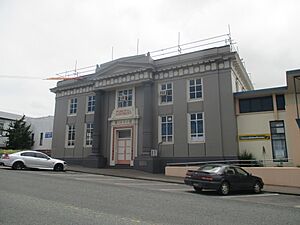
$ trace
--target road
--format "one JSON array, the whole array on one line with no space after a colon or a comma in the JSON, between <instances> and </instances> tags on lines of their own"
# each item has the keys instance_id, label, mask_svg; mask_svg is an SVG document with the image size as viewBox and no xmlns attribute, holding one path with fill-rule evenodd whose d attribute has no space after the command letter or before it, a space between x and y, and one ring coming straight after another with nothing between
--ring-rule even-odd
<instances>
[{"instance_id":1,"label":"road","mask_svg":"<svg viewBox=\"0 0 300 225\"><path fill-rule=\"evenodd\" d=\"M174 225L178 224L219 225L277 225L300 225L300 196L285 195L268 193L257 195L246 193L235 194L224 197L220 196L213 192L206 192L202 194L197 194L189 187L184 185L140 180L71 172L56 173L51 171L16 171L1 168L0 173L0 225L34 225L38 224L79 225L88 225L93 224L110 225L137 224L141 225L158 224Z\"/></svg>"}]
</instances>

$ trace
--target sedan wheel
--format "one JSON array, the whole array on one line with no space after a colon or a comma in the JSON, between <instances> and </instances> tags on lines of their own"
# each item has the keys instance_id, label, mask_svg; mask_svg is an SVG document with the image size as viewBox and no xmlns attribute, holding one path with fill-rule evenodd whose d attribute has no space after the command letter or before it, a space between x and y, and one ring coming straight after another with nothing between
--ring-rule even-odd
<instances>
[{"instance_id":1,"label":"sedan wheel","mask_svg":"<svg viewBox=\"0 0 300 225\"><path fill-rule=\"evenodd\" d=\"M195 187L194 185L194 190L198 193L199 193L203 190L202 189L201 187Z\"/></svg>"},{"instance_id":2,"label":"sedan wheel","mask_svg":"<svg viewBox=\"0 0 300 225\"><path fill-rule=\"evenodd\" d=\"M223 195L228 195L230 191L230 187L228 182L223 182L220 187L219 189L219 193Z\"/></svg>"},{"instance_id":3,"label":"sedan wheel","mask_svg":"<svg viewBox=\"0 0 300 225\"><path fill-rule=\"evenodd\" d=\"M16 170L20 170L24 168L24 164L21 162L15 162L12 167L12 169Z\"/></svg>"},{"instance_id":4,"label":"sedan wheel","mask_svg":"<svg viewBox=\"0 0 300 225\"><path fill-rule=\"evenodd\" d=\"M254 193L258 193L256 194L261 193L261 184L258 182L256 182L253 187L253 189Z\"/></svg>"},{"instance_id":5,"label":"sedan wheel","mask_svg":"<svg viewBox=\"0 0 300 225\"><path fill-rule=\"evenodd\" d=\"M60 164L56 164L54 167L54 171L63 171L63 167L64 168L62 164L58 163Z\"/></svg>"}]
</instances>

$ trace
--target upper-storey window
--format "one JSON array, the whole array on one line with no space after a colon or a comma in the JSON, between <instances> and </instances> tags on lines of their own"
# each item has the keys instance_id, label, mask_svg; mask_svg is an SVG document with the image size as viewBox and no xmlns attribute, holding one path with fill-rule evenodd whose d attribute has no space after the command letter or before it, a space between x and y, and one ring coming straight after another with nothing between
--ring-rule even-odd
<instances>
[{"instance_id":1,"label":"upper-storey window","mask_svg":"<svg viewBox=\"0 0 300 225\"><path fill-rule=\"evenodd\" d=\"M95 110L95 96L88 96L87 107L87 112L90 113L94 112Z\"/></svg>"},{"instance_id":2,"label":"upper-storey window","mask_svg":"<svg viewBox=\"0 0 300 225\"><path fill-rule=\"evenodd\" d=\"M163 83L165 84L160 84L159 94L160 96L160 104L172 103L173 99L173 90L172 85L173 87L172 83Z\"/></svg>"},{"instance_id":3,"label":"upper-storey window","mask_svg":"<svg viewBox=\"0 0 300 225\"><path fill-rule=\"evenodd\" d=\"M121 90L116 93L118 93L117 96L118 105L119 109L121 107L129 107L133 105L133 91L132 89L129 89L125 90Z\"/></svg>"},{"instance_id":4,"label":"upper-storey window","mask_svg":"<svg viewBox=\"0 0 300 225\"><path fill-rule=\"evenodd\" d=\"M76 114L77 110L77 98L72 98L74 99L70 99L69 106L69 114L71 115L72 114Z\"/></svg>"},{"instance_id":5,"label":"upper-storey window","mask_svg":"<svg viewBox=\"0 0 300 225\"><path fill-rule=\"evenodd\" d=\"M273 111L274 106L273 105L273 100L272 96L268 96L264 97L260 97L244 99L240 99L239 102L240 109L240 113L258 112L267 111ZM284 95L276 95L276 99L277 109L280 110L285 110L285 100Z\"/></svg>"},{"instance_id":6,"label":"upper-storey window","mask_svg":"<svg viewBox=\"0 0 300 225\"><path fill-rule=\"evenodd\" d=\"M200 100L204 97L203 96L202 79L201 78L197 78L197 79L190 80L188 81L189 83L189 87L188 91L189 100Z\"/></svg>"}]
</instances>

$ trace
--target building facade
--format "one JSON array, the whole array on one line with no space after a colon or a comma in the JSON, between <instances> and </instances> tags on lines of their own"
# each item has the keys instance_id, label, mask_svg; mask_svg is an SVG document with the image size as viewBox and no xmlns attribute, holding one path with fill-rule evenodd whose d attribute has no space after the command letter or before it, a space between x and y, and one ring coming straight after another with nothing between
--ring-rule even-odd
<instances>
[{"instance_id":1,"label":"building facade","mask_svg":"<svg viewBox=\"0 0 300 225\"><path fill-rule=\"evenodd\" d=\"M293 70L286 73L287 81L287 86L235 93L236 112L238 131L239 149L240 153L247 152L252 153L256 160L263 160L265 165L287 165L300 166L300 128L299 118L300 100L299 96L300 90L300 70Z\"/></svg>"},{"instance_id":2,"label":"building facade","mask_svg":"<svg viewBox=\"0 0 300 225\"><path fill-rule=\"evenodd\" d=\"M63 158L67 161L93 167L129 167L152 172L162 172L167 162L178 162L229 159L235 159L238 154L237 132L233 92L240 90L252 90L253 86L237 53L231 51L230 46L223 46L161 59L153 60L149 54L122 58L97 66L95 73L72 80L66 80L58 82L56 87L50 90L56 94L56 100L53 133L52 153L54 157Z\"/></svg>"}]
</instances>

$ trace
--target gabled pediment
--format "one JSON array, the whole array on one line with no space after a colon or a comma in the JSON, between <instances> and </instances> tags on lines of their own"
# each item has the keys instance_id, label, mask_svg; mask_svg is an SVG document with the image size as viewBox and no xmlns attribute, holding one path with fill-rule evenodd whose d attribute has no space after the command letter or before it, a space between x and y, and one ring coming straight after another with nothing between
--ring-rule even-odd
<instances>
[{"instance_id":1,"label":"gabled pediment","mask_svg":"<svg viewBox=\"0 0 300 225\"><path fill-rule=\"evenodd\" d=\"M137 56L129 57L118 59L108 63L102 64L96 70L96 76L97 78L109 76L111 77L112 76L121 74L132 73L136 71L139 71L147 69L154 68L153 61L151 57L150 56L140 55L142 56Z\"/></svg>"}]
</instances>

